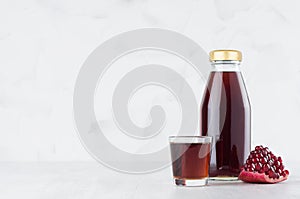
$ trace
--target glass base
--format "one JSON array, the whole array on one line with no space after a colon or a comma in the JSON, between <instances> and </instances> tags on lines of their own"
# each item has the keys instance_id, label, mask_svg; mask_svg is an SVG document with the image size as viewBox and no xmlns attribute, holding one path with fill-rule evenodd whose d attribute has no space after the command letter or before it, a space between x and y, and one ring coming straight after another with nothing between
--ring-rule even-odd
<instances>
[{"instance_id":1,"label":"glass base","mask_svg":"<svg viewBox=\"0 0 300 199\"><path fill-rule=\"evenodd\" d=\"M203 186L207 185L208 181L208 178L196 179L183 179L177 178L175 179L174 180L175 184L178 186L187 186L191 187L198 186Z\"/></svg>"}]
</instances>

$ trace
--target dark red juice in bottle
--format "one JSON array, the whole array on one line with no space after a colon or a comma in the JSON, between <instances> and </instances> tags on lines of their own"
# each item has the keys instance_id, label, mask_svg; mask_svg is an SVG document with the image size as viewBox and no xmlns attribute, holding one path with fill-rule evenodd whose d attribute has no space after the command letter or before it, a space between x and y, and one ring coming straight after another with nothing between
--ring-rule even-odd
<instances>
[{"instance_id":1,"label":"dark red juice in bottle","mask_svg":"<svg viewBox=\"0 0 300 199\"><path fill-rule=\"evenodd\" d=\"M250 152L250 137L251 139L250 130L250 105L246 89L242 75L239 69L241 55L240 51L220 50L211 52L210 57L212 62L213 70L210 75L201 106L201 114L200 129L202 135L208 135L213 137L212 149L209 176L215 179L236 179L240 172L240 169Z\"/></svg>"}]
</instances>

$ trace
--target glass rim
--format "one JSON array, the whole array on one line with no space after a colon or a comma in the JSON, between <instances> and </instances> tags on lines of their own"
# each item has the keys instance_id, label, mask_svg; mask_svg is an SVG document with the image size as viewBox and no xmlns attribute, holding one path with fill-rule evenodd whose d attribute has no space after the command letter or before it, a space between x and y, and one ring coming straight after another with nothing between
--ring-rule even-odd
<instances>
[{"instance_id":1,"label":"glass rim","mask_svg":"<svg viewBox=\"0 0 300 199\"><path fill-rule=\"evenodd\" d=\"M169 142L172 143L212 143L212 136L169 136Z\"/></svg>"}]
</instances>

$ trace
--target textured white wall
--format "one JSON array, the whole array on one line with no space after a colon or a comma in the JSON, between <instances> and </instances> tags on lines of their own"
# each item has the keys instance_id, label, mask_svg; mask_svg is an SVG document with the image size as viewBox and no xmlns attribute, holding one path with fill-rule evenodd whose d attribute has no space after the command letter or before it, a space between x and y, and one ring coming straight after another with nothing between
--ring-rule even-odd
<instances>
[{"instance_id":1,"label":"textured white wall","mask_svg":"<svg viewBox=\"0 0 300 199\"><path fill-rule=\"evenodd\" d=\"M1 0L0 5L0 105L0 161L69 161L92 160L81 145L75 131L72 109L72 97L74 84L80 67L91 51L104 41L116 34L129 30L146 27L157 27L170 29L182 33L196 41L207 51L218 48L234 48L242 50L244 54L244 60L242 68L247 85L253 109L253 144L265 144L292 162L297 154L296 147L299 141L300 89L300 65L298 60L299 54L300 36L299 10L300 2L296 0L281 1L267 0L242 1L234 0L225 1L221 0L210 1L192 0L181 1L177 0L147 0L139 1L131 0L105 1L89 0L85 1L75 0L34 0L23 1L19 0Z\"/></svg>"}]
</instances>

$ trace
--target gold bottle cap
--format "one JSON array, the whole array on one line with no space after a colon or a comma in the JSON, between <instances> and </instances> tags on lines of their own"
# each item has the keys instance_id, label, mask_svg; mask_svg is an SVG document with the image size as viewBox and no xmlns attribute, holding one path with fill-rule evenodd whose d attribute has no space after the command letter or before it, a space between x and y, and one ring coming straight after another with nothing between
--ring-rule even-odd
<instances>
[{"instance_id":1,"label":"gold bottle cap","mask_svg":"<svg viewBox=\"0 0 300 199\"><path fill-rule=\"evenodd\" d=\"M225 61L223 60L232 61L241 61L242 59L242 53L240 51L236 50L214 50L209 53L210 61Z\"/></svg>"}]
</instances>

